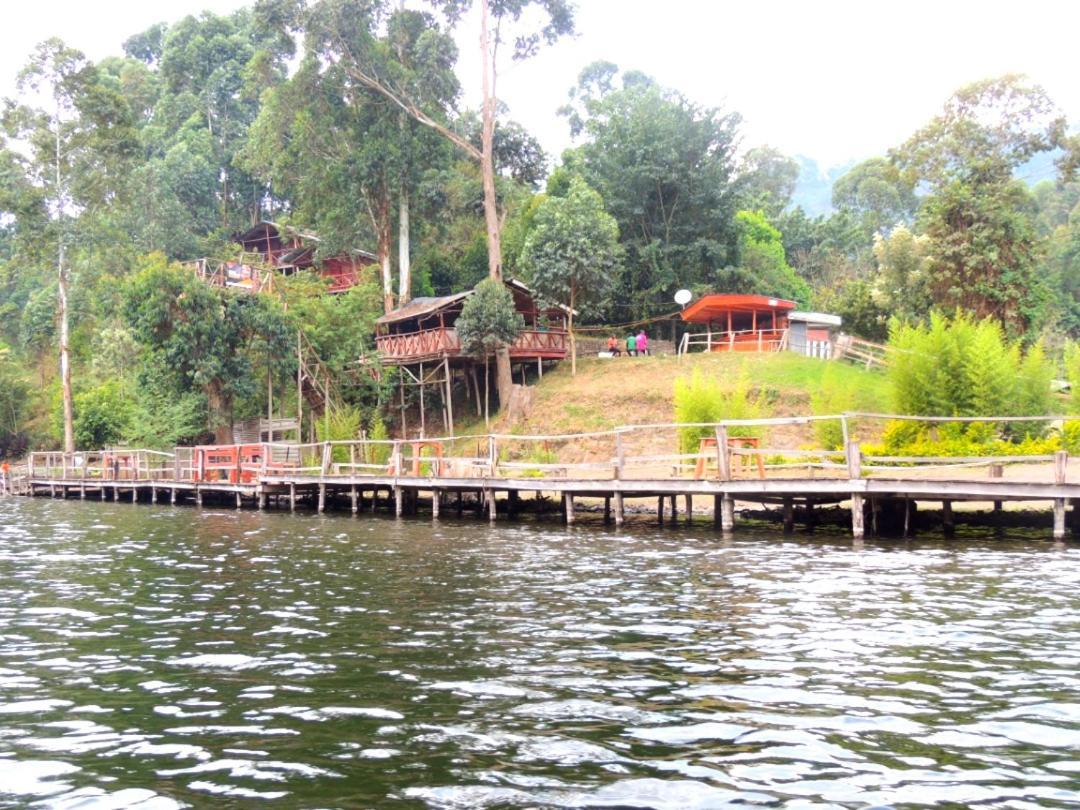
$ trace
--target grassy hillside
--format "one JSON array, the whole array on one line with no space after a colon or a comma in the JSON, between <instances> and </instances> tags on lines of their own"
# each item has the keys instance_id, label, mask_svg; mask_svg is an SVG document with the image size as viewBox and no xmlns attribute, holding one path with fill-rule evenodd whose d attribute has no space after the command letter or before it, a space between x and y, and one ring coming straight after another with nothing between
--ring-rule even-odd
<instances>
[{"instance_id":1,"label":"grassy hillside","mask_svg":"<svg viewBox=\"0 0 1080 810\"><path fill-rule=\"evenodd\" d=\"M789 353L769 354L692 354L680 360L674 357L613 358L609 359L587 358L579 360L577 377L571 377L569 362L546 374L537 385L534 406L526 424L511 429L504 421L492 422L495 431L539 435L554 435L608 430L623 425L666 423L674 422L674 392L676 379L690 376L696 369L730 387L745 373L755 393L764 393L773 416L804 415L813 413L811 398L825 387L851 391L851 409L883 411L888 409L887 381L883 372L866 370L845 363L817 360ZM559 457L567 461L611 458L610 440L601 439L577 440L557 448ZM628 453L671 453L675 433L660 430L634 434ZM814 442L810 429L803 427L774 428L784 434L771 436L788 447ZM459 433L484 432L482 420L458 426Z\"/></svg>"}]
</instances>

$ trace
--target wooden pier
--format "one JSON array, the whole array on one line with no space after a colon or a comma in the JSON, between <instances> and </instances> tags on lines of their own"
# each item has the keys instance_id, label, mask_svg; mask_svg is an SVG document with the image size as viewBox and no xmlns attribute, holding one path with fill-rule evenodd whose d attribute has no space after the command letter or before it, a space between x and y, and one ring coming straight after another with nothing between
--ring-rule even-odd
<instances>
[{"instance_id":1,"label":"wooden pier","mask_svg":"<svg viewBox=\"0 0 1080 810\"><path fill-rule=\"evenodd\" d=\"M821 419L841 419L845 436L852 436L857 420L904 418L870 414L846 414L832 417L799 417L731 421L705 425L646 425L564 436L487 435L383 441L336 441L301 445L261 444L177 448L172 452L124 449L68 454L38 451L29 457L22 489L26 495L136 502L212 504L257 508L348 508L353 514L382 509L399 516L428 512L436 520L450 510L460 514L466 501L492 521L502 513L512 518L521 508L523 496L553 495L565 524L575 523L583 500L615 525L622 525L632 505L655 506L658 521L671 520L695 515L694 502L706 504L718 531L729 532L735 528L736 502L778 508L785 530L793 530L797 514L810 524L817 506L847 506L854 538L900 527L906 535L916 504L940 503L944 532L953 530L953 503L981 504L998 512L1006 502L1026 502L1047 507L1047 527L1055 538L1065 538L1069 516L1080 518L1080 468L1073 470L1064 450L1051 455L965 458L865 457L858 442L849 438L844 452L756 446L757 442L731 433L806 425ZM676 447L679 433L688 427L707 433L697 452L641 453L641 446L655 447L658 435L670 434ZM609 461L576 461L583 443L610 449Z\"/></svg>"}]
</instances>

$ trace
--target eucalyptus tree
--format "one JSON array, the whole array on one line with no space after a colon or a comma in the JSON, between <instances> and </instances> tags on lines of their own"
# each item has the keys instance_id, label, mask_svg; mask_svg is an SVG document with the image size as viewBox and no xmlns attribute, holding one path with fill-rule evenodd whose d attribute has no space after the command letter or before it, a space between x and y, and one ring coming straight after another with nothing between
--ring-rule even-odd
<instances>
[{"instance_id":1,"label":"eucalyptus tree","mask_svg":"<svg viewBox=\"0 0 1080 810\"><path fill-rule=\"evenodd\" d=\"M441 12L450 28L457 26L469 10L475 7L479 30L479 51L481 66L481 144L479 148L449 124L446 105L423 95L406 80L394 75L381 57L377 33L380 23L392 14L396 3L391 0L320 0L319 5L332 10L336 28L348 32L350 36L340 36L325 57L338 61L358 83L383 96L416 121L440 134L481 166L489 277L498 281L502 279L501 218L496 190L494 145L498 107L497 80L500 48L512 42L509 48L513 60L521 60L534 55L544 42L549 44L574 31L573 5L567 0L471 0L427 0L429 6ZM503 405L508 401L512 386L509 352L504 348L496 354L499 396Z\"/></svg>"},{"instance_id":2,"label":"eucalyptus tree","mask_svg":"<svg viewBox=\"0 0 1080 810\"><path fill-rule=\"evenodd\" d=\"M126 163L133 151L133 131L128 104L111 88L100 80L98 72L82 53L54 38L39 44L18 79L18 88L23 98L35 98L43 104L41 108L9 101L4 122L9 137L25 145L29 155L15 164L26 172L22 185L38 190L30 196L30 207L20 212L54 248L57 285L58 342L63 409L63 444L65 452L75 451L70 344L69 289L71 281L71 249L76 240L76 229L118 202L122 194ZM44 211L32 203L36 200L44 203Z\"/></svg>"}]
</instances>

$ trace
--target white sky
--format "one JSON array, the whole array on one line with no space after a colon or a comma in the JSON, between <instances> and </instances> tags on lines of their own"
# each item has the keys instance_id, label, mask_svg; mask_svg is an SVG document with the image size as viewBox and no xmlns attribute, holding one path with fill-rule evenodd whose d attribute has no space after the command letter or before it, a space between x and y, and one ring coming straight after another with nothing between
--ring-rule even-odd
<instances>
[{"instance_id":1,"label":"white sky","mask_svg":"<svg viewBox=\"0 0 1080 810\"><path fill-rule=\"evenodd\" d=\"M577 35L525 63L504 65L498 92L516 118L535 134L554 157L570 142L565 121L555 114L580 70L595 59L607 59L626 69L640 69L702 104L734 109L744 116L743 137L746 146L768 143L790 154L806 154L826 166L878 154L902 141L934 114L951 92L971 80L1022 71L1044 86L1074 124L1080 120L1080 85L1075 41L1080 5L1068 0L982 0L909 0L904 3L790 0L725 1L715 0L578 0ZM172 21L206 8L223 14L244 4L243 0L74 0L39 0L5 7L6 46L0 53L0 95L14 93L14 77L35 43L55 34L95 59L120 52L121 41L160 20ZM475 103L480 78L472 29L458 37L463 49L460 70L467 103Z\"/></svg>"}]
</instances>

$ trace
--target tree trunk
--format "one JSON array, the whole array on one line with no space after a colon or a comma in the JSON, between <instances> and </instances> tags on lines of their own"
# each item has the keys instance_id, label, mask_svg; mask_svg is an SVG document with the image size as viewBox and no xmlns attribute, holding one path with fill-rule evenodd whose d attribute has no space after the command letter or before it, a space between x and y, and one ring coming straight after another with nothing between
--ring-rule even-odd
<instances>
[{"instance_id":1,"label":"tree trunk","mask_svg":"<svg viewBox=\"0 0 1080 810\"><path fill-rule=\"evenodd\" d=\"M405 181L403 178L401 182L399 201L399 238L398 242L399 278L399 306L403 306L411 300L411 273L410 250L409 197Z\"/></svg>"},{"instance_id":2,"label":"tree trunk","mask_svg":"<svg viewBox=\"0 0 1080 810\"><path fill-rule=\"evenodd\" d=\"M61 170L60 102L58 95L56 99L55 134L55 192L57 197L58 237L57 253L60 366L62 390L64 431L64 453L73 453L75 449L73 426L73 402L69 345L69 326L67 284L68 278L65 267L64 222L65 209Z\"/></svg>"},{"instance_id":3,"label":"tree trunk","mask_svg":"<svg viewBox=\"0 0 1080 810\"><path fill-rule=\"evenodd\" d=\"M234 440L232 426L231 397L227 396L220 381L215 381L208 384L206 388L211 430L213 430L215 444L233 444Z\"/></svg>"},{"instance_id":4,"label":"tree trunk","mask_svg":"<svg viewBox=\"0 0 1080 810\"><path fill-rule=\"evenodd\" d=\"M573 321L575 297L573 289L571 287L570 301L568 317L568 337L570 345L572 377L576 375L576 342L573 327Z\"/></svg>"},{"instance_id":5,"label":"tree trunk","mask_svg":"<svg viewBox=\"0 0 1080 810\"><path fill-rule=\"evenodd\" d=\"M489 356L485 353L484 392L484 411L485 425L487 429L490 429L489 410Z\"/></svg>"},{"instance_id":6,"label":"tree trunk","mask_svg":"<svg viewBox=\"0 0 1080 810\"><path fill-rule=\"evenodd\" d=\"M496 102L495 87L495 63L489 35L489 0L481 0L481 30L480 45L482 64L482 86L483 98L482 109L481 156L480 160L484 195L484 210L488 251L489 277L502 282L500 226L495 185L493 153ZM496 374L500 408L506 407L509 402L513 387L509 349L503 347L496 350Z\"/></svg>"},{"instance_id":7,"label":"tree trunk","mask_svg":"<svg viewBox=\"0 0 1080 810\"><path fill-rule=\"evenodd\" d=\"M64 252L62 242L58 254L58 290L59 322L60 366L62 389L64 430L64 453L73 453L75 449L73 426L73 403L69 346L69 326L67 284L67 275L63 265L64 261Z\"/></svg>"},{"instance_id":8,"label":"tree trunk","mask_svg":"<svg viewBox=\"0 0 1080 810\"><path fill-rule=\"evenodd\" d=\"M377 238L377 251L382 277L384 305L384 313L390 313L394 308L393 277L391 259L391 230L390 215L391 203L384 186L373 206L369 206L373 223Z\"/></svg>"}]
</instances>

